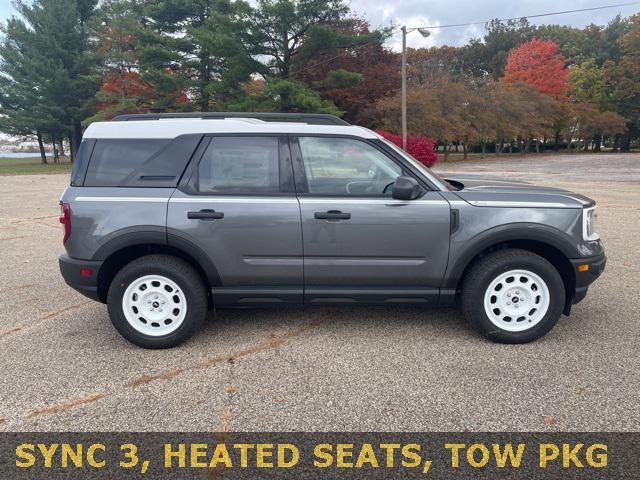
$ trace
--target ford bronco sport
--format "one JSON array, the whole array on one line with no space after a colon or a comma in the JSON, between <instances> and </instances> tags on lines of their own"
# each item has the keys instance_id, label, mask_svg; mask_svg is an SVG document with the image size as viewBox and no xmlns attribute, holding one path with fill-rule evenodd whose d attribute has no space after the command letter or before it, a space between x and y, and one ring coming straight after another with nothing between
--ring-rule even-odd
<instances>
[{"instance_id":1,"label":"ford bronco sport","mask_svg":"<svg viewBox=\"0 0 640 480\"><path fill-rule=\"evenodd\" d=\"M459 298L465 316L485 336L497 342L524 343L543 336L587 294L587 289L603 270L606 261L601 241L594 230L595 203L589 198L563 190L481 178L442 178L375 133L328 115L195 113L125 115L108 122L93 123L86 129L69 184L60 201L66 253L59 258L62 275L69 285L90 298L105 303L114 326L127 340L146 348L170 348L186 340L201 326L209 308L220 307L337 303L450 305Z\"/></svg>"}]
</instances>

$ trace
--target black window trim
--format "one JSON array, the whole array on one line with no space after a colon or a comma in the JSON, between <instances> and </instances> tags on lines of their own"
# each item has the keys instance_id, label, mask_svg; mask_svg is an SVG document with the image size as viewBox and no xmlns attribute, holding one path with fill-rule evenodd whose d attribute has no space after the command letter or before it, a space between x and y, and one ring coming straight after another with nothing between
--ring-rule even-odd
<instances>
[{"instance_id":1,"label":"black window trim","mask_svg":"<svg viewBox=\"0 0 640 480\"><path fill-rule=\"evenodd\" d=\"M299 137L344 138L359 141L369 145L383 154L401 168L401 174L410 176L416 179L421 186L426 191L437 191L439 190L412 165L382 142L374 139L366 139L358 136L339 134L293 134L289 135L289 139L291 148L295 183L297 195L301 197L320 198L347 198L378 199L391 198L390 196L384 195L337 194L325 194L309 193L307 181L300 146L298 141Z\"/></svg>"},{"instance_id":2,"label":"black window trim","mask_svg":"<svg viewBox=\"0 0 640 480\"><path fill-rule=\"evenodd\" d=\"M160 150L154 154L142 164L133 171L121 183L118 187L131 188L176 188L185 172L194 154L198 149L203 139L203 134L197 133L179 135L171 139L166 148ZM150 163L156 158L162 155L166 149L171 147L173 143L190 138L196 139L195 146L190 150L185 148L185 153L187 158L183 168L178 171L176 175L140 175L141 171L146 164ZM175 184L171 187L166 185L160 186L149 184L142 184L136 185L134 184L126 185L136 178L137 175L139 181L145 181L162 180L171 181Z\"/></svg>"},{"instance_id":3,"label":"black window trim","mask_svg":"<svg viewBox=\"0 0 640 480\"><path fill-rule=\"evenodd\" d=\"M245 133L222 133L209 133L205 134L200 144L194 153L178 185L177 189L186 194L194 196L215 197L236 197L240 198L249 197L292 197L296 195L292 162L292 157L287 134L275 133L261 133L257 132ZM280 182L279 192L232 193L222 192L199 192L197 186L199 165L212 140L217 137L227 137L278 138L278 155Z\"/></svg>"},{"instance_id":4,"label":"black window trim","mask_svg":"<svg viewBox=\"0 0 640 480\"><path fill-rule=\"evenodd\" d=\"M87 176L90 168L95 159L96 148L100 141L120 141L124 140L143 141L164 140L168 142L167 145L168 146L179 137L168 138L149 137L129 138L116 138L107 137L103 138L95 138L91 149L91 155L85 169L82 186L86 186ZM88 185L92 188L176 188L174 187L160 187L149 185L136 185L126 186L121 184L132 175L139 170L140 166L138 166L132 173L123 178L118 185ZM141 164L142 165L148 162L153 158L157 157L166 148L162 148L154 153ZM189 161L187 160L187 165Z\"/></svg>"},{"instance_id":5,"label":"black window trim","mask_svg":"<svg viewBox=\"0 0 640 480\"><path fill-rule=\"evenodd\" d=\"M87 172L90 163L92 158L94 149L98 139L92 138L89 138L81 140L87 142L88 153L84 156L87 158L83 162L81 156L76 155L78 161L80 162L77 166L78 170L77 172L78 182L73 182L74 177L73 166L70 181L70 186L84 186Z\"/></svg>"}]
</instances>

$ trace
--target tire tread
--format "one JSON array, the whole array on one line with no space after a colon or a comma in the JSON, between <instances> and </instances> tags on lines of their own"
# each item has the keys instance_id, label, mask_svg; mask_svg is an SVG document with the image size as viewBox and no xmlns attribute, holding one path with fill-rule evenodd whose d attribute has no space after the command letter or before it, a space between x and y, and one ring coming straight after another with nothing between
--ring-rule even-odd
<instances>
[{"instance_id":1,"label":"tire tread","mask_svg":"<svg viewBox=\"0 0 640 480\"><path fill-rule=\"evenodd\" d=\"M124 266L115 276L109 288L107 299L108 312L114 326L122 336L131 342L144 348L153 349L171 348L188 340L203 324L207 311L207 297L205 285L200 275L189 263L177 257L164 254L150 254L136 259ZM135 273L140 276L146 272L156 272L159 268L166 275L177 275L186 286L181 287L188 298L187 303L187 315L181 326L174 332L162 337L152 337L141 333L130 327L122 311L122 295L126 286L123 282L126 277Z\"/></svg>"},{"instance_id":2,"label":"tire tread","mask_svg":"<svg viewBox=\"0 0 640 480\"><path fill-rule=\"evenodd\" d=\"M533 252L521 249L511 248L490 253L478 260L470 269L465 276L462 284L461 303L464 315L473 326L482 334L491 340L503 343L525 343L538 339L550 331L557 322L564 306L565 292L564 284L558 271L548 260ZM488 278L495 274L496 269L502 268L506 269L519 268L522 263L535 266L538 274L543 273L543 278L547 284L551 296L549 308L543 319L536 326L522 332L508 332L500 329L489 321L484 310L484 296Z\"/></svg>"}]
</instances>

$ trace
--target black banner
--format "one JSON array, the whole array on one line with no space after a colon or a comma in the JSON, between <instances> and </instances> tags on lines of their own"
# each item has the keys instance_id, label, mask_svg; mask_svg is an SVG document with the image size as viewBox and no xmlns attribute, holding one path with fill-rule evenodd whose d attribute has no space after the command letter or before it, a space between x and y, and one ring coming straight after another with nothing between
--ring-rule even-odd
<instances>
[{"instance_id":1,"label":"black banner","mask_svg":"<svg viewBox=\"0 0 640 480\"><path fill-rule=\"evenodd\" d=\"M258 433L0 433L0 470L2 479L127 479L132 478L171 479L251 479L292 478L369 479L410 478L439 479L640 479L640 433L314 433Z\"/></svg>"}]
</instances>

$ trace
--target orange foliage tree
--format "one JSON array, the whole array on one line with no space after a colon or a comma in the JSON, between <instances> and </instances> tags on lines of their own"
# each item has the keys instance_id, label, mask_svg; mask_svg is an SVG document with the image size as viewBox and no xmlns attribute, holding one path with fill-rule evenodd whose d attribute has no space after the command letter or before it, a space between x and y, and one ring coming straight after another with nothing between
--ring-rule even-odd
<instances>
[{"instance_id":1,"label":"orange foliage tree","mask_svg":"<svg viewBox=\"0 0 640 480\"><path fill-rule=\"evenodd\" d=\"M97 101L94 115L87 120L87 122L108 120L120 114L133 113L141 113L153 110L153 105L157 98L157 92L152 82L143 79L137 71L124 71L112 70L106 76L105 80L96 96ZM175 91L173 105L178 106L190 103L188 98L183 91Z\"/></svg>"},{"instance_id":2,"label":"orange foliage tree","mask_svg":"<svg viewBox=\"0 0 640 480\"><path fill-rule=\"evenodd\" d=\"M502 80L509 83L525 83L533 86L540 92L549 95L562 102L567 101L570 88L568 81L569 72L564 58L560 52L558 45L554 42L535 38L510 51Z\"/></svg>"}]
</instances>

